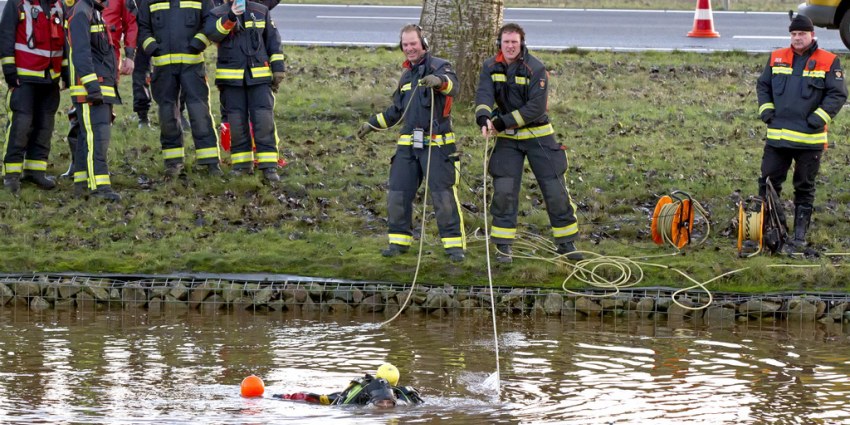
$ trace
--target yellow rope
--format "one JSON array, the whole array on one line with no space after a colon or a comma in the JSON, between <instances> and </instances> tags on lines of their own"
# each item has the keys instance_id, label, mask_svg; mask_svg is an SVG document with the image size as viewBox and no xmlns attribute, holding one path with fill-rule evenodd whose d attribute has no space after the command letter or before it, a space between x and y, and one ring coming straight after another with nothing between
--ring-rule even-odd
<instances>
[{"instance_id":1,"label":"yellow rope","mask_svg":"<svg viewBox=\"0 0 850 425\"><path fill-rule=\"evenodd\" d=\"M674 222L678 215L677 211L682 204L680 201L675 201L662 206L657 218L657 228L659 233L664 241L679 249L678 240L673 242L672 234ZM707 211L696 200L690 200L690 207L704 219L706 224L706 230L702 239L693 244L694 246L702 244L708 238L711 228ZM685 237L689 237L692 233L694 223L690 220L690 213L684 219L689 221L686 236L679 232L679 238Z\"/></svg>"}]
</instances>

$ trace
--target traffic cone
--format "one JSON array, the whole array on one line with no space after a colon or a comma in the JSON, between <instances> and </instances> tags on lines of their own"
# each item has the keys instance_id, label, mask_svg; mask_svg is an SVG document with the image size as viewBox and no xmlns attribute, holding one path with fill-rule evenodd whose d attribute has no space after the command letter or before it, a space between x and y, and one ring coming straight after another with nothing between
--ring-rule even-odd
<instances>
[{"instance_id":1,"label":"traffic cone","mask_svg":"<svg viewBox=\"0 0 850 425\"><path fill-rule=\"evenodd\" d=\"M712 38L720 37L720 34L714 30L714 27L710 0L697 0L693 30L686 35L689 37Z\"/></svg>"}]
</instances>

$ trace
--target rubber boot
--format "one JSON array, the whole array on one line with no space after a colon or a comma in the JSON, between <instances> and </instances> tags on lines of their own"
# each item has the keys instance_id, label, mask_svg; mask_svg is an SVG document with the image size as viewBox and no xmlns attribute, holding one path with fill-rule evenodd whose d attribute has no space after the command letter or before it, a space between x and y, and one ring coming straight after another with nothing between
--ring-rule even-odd
<instances>
[{"instance_id":1,"label":"rubber boot","mask_svg":"<svg viewBox=\"0 0 850 425\"><path fill-rule=\"evenodd\" d=\"M566 254L566 258L573 261L579 261L584 259L583 255L579 252L577 252L574 242L565 242L557 245L557 253L561 255Z\"/></svg>"},{"instance_id":2,"label":"rubber boot","mask_svg":"<svg viewBox=\"0 0 850 425\"><path fill-rule=\"evenodd\" d=\"M252 175L254 174L254 170L253 166L252 166L248 168L238 169L231 169L228 174L231 177L239 177L243 176Z\"/></svg>"},{"instance_id":3,"label":"rubber boot","mask_svg":"<svg viewBox=\"0 0 850 425\"><path fill-rule=\"evenodd\" d=\"M45 171L35 170L24 170L21 180L35 183L40 189L45 190L53 190L56 186L56 182L52 179L47 177Z\"/></svg>"},{"instance_id":4,"label":"rubber boot","mask_svg":"<svg viewBox=\"0 0 850 425\"><path fill-rule=\"evenodd\" d=\"M224 176L224 174L220 167L219 163L213 163L207 165L208 172L209 176L220 177Z\"/></svg>"},{"instance_id":5,"label":"rubber boot","mask_svg":"<svg viewBox=\"0 0 850 425\"><path fill-rule=\"evenodd\" d=\"M3 183L4 187L8 189L12 193L17 193L20 189L20 174L16 173L11 174L7 174L4 178Z\"/></svg>"},{"instance_id":6,"label":"rubber boot","mask_svg":"<svg viewBox=\"0 0 850 425\"><path fill-rule=\"evenodd\" d=\"M79 199L84 198L88 196L88 186L86 182L75 182L73 186L73 197Z\"/></svg>"},{"instance_id":7,"label":"rubber boot","mask_svg":"<svg viewBox=\"0 0 850 425\"><path fill-rule=\"evenodd\" d=\"M806 247L806 237L812 214L813 209L811 206L803 205L796 205L795 209L794 224L794 239L793 243L795 248L799 249Z\"/></svg>"},{"instance_id":8,"label":"rubber boot","mask_svg":"<svg viewBox=\"0 0 850 425\"><path fill-rule=\"evenodd\" d=\"M179 162L172 163L168 164L167 163L164 173L165 176L170 178L178 176L184 174L184 164Z\"/></svg>"},{"instance_id":9,"label":"rubber boot","mask_svg":"<svg viewBox=\"0 0 850 425\"><path fill-rule=\"evenodd\" d=\"M497 262L503 264L507 264L512 263L512 246L508 244L496 244L496 258Z\"/></svg>"},{"instance_id":10,"label":"rubber boot","mask_svg":"<svg viewBox=\"0 0 850 425\"><path fill-rule=\"evenodd\" d=\"M68 170L64 173L60 175L60 178L73 179L73 160L69 166Z\"/></svg>"},{"instance_id":11,"label":"rubber boot","mask_svg":"<svg viewBox=\"0 0 850 425\"><path fill-rule=\"evenodd\" d=\"M262 175L265 180L272 182L278 182L281 180L275 168L266 168L262 170Z\"/></svg>"},{"instance_id":12,"label":"rubber boot","mask_svg":"<svg viewBox=\"0 0 850 425\"><path fill-rule=\"evenodd\" d=\"M112 189L112 187L107 185L99 188L95 190L90 193L90 197L103 199L109 201L117 202L121 200L121 196Z\"/></svg>"},{"instance_id":13,"label":"rubber boot","mask_svg":"<svg viewBox=\"0 0 850 425\"><path fill-rule=\"evenodd\" d=\"M382 256L387 257L392 257L400 255L409 252L409 246L400 245L396 244L390 244L388 248L381 251Z\"/></svg>"},{"instance_id":14,"label":"rubber boot","mask_svg":"<svg viewBox=\"0 0 850 425\"><path fill-rule=\"evenodd\" d=\"M458 262L462 262L465 260L465 256L463 251L458 251L454 252L448 252L449 259L453 262L458 263Z\"/></svg>"}]
</instances>

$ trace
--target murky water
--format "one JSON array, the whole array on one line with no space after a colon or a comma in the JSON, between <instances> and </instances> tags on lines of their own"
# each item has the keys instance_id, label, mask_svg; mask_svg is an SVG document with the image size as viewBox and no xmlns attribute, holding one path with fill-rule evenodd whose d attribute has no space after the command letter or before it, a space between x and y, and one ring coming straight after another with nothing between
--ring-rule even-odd
<instances>
[{"instance_id":1,"label":"murky water","mask_svg":"<svg viewBox=\"0 0 850 425\"><path fill-rule=\"evenodd\" d=\"M0 423L220 423L428 423L451 424L533 423L675 423L748 424L771 423L850 423L850 327L814 325L733 324L709 328L682 323L598 319L575 322L552 318L506 317L499 318L502 382L502 395L487 394L481 383L496 369L490 316L402 317L386 328L376 326L385 316L290 316L278 314L150 315L128 312L49 312L43 315L7 308L0 310ZM389 360L402 370L402 384L417 386L428 404L383 411L354 407L328 407L271 399L271 394L309 390L328 393L341 390L349 380ZM246 399L239 396L239 382L252 373L264 378L267 388L265 399Z\"/></svg>"}]
</instances>

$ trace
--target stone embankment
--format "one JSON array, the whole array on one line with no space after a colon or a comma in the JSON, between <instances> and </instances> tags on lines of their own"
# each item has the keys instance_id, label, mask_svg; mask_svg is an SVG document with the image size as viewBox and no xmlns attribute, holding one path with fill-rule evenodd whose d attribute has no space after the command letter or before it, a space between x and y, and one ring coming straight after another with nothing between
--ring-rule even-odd
<instances>
[{"instance_id":1,"label":"stone embankment","mask_svg":"<svg viewBox=\"0 0 850 425\"><path fill-rule=\"evenodd\" d=\"M20 308L35 311L71 309L135 309L150 312L198 310L202 312L215 312L221 310L396 313L409 295L408 287L399 285L326 282L252 282L215 279L197 280L122 280L87 278L82 279L36 276L26 279L0 279L0 308ZM668 320L700 320L707 322L773 320L837 322L850 323L850 294L796 294L757 296L740 294L717 296L708 308L696 309L707 301L706 293L682 295L674 302L671 296L676 289L666 288L638 289L612 297L566 295L559 291L536 288L497 288L495 296L497 312L524 314L532 313L552 316L589 317L608 316L634 318L662 318ZM475 314L489 314L491 300L489 288L444 285L440 286L419 286L412 292L406 313L446 314L465 312Z\"/></svg>"}]
</instances>

